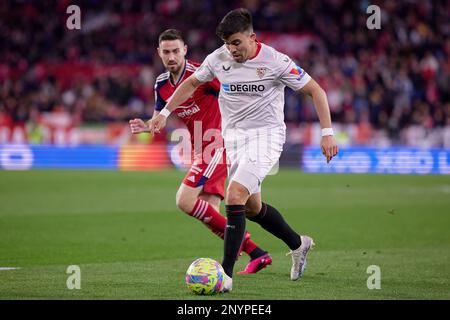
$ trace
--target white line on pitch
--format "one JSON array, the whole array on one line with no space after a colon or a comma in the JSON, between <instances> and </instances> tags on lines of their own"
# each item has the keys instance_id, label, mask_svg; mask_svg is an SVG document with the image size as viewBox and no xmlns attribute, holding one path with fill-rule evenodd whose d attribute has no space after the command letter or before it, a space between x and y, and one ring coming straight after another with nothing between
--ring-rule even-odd
<instances>
[{"instance_id":1,"label":"white line on pitch","mask_svg":"<svg viewBox=\"0 0 450 320\"><path fill-rule=\"evenodd\" d=\"M19 267L0 267L0 271L9 270L17 270L21 268Z\"/></svg>"}]
</instances>

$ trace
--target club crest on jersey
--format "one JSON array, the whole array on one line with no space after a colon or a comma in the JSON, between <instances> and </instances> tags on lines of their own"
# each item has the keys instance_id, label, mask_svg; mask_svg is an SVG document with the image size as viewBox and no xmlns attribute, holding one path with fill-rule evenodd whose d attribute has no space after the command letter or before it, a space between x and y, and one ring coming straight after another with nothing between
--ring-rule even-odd
<instances>
[{"instance_id":1,"label":"club crest on jersey","mask_svg":"<svg viewBox=\"0 0 450 320\"><path fill-rule=\"evenodd\" d=\"M266 72L266 69L268 68L264 67L260 67L256 69L256 73L259 78L262 79L264 76Z\"/></svg>"}]
</instances>

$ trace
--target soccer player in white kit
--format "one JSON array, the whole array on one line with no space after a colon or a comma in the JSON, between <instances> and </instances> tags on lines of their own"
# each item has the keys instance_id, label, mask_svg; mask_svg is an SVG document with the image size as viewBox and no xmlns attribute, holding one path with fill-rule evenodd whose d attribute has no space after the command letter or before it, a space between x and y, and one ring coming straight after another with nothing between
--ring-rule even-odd
<instances>
[{"instance_id":1,"label":"soccer player in white kit","mask_svg":"<svg viewBox=\"0 0 450 320\"><path fill-rule=\"evenodd\" d=\"M333 135L330 112L325 92L310 76L287 56L268 46L257 41L253 28L250 11L241 8L229 12L222 20L217 29L217 35L226 43L206 57L200 68L177 89L166 106L152 122L151 131L158 132L165 126L167 116L192 94L198 86L217 77L221 84L219 99L219 105L222 117L222 131L228 156L230 160L229 181L226 200L227 224L225 235L223 267L226 273L223 292L231 291L233 270L237 254L244 237L246 218L259 224L266 230L282 240L291 250L292 257L291 280L297 280L302 274L305 266L308 252L314 244L312 237L298 235L286 222L276 209L261 200L261 185L263 180L278 161L285 141L284 106L284 86L312 97L322 128L321 149L328 162L337 154L338 148Z\"/></svg>"}]
</instances>

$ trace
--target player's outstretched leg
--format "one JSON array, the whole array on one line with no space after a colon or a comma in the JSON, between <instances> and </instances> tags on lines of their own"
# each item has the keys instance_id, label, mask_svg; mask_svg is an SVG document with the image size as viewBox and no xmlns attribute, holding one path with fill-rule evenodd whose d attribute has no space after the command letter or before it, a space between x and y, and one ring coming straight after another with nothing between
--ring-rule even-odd
<instances>
[{"instance_id":1,"label":"player's outstretched leg","mask_svg":"<svg viewBox=\"0 0 450 320\"><path fill-rule=\"evenodd\" d=\"M244 235L246 222L246 209L245 204L247 201L249 196L248 191L244 186L232 180L228 186L226 203L227 223L225 231L224 246L224 256L222 265L227 276L231 279L233 275L233 271L237 255L240 247L244 239ZM230 286L228 291L231 290L232 281L229 281ZM227 291L226 287L223 291Z\"/></svg>"},{"instance_id":2,"label":"player's outstretched leg","mask_svg":"<svg viewBox=\"0 0 450 320\"><path fill-rule=\"evenodd\" d=\"M260 212L256 215L252 217L247 217L251 220L261 225L266 230L283 241L291 250L292 257L291 280L297 280L302 275L306 262L306 257L308 252L314 244L313 239L307 236L301 236L292 229L286 222L277 209L263 202Z\"/></svg>"},{"instance_id":3,"label":"player's outstretched leg","mask_svg":"<svg viewBox=\"0 0 450 320\"><path fill-rule=\"evenodd\" d=\"M177 205L179 209L203 223L206 226L216 235L224 240L224 236L227 219L216 209L220 203L220 198L214 194L201 193L201 197L198 196L198 191L194 188L183 185L177 195ZM238 252L238 258L242 251L243 252L247 253L251 259L250 263L254 266L257 261L261 262L261 257L267 255L267 252L262 249L255 243L251 239L250 233L246 232L241 246ZM258 268L246 268L248 273L255 273L262 269L261 263L258 263ZM270 263L266 256L264 267ZM203 199L211 201L214 205Z\"/></svg>"},{"instance_id":4,"label":"player's outstretched leg","mask_svg":"<svg viewBox=\"0 0 450 320\"><path fill-rule=\"evenodd\" d=\"M200 221L211 230L211 231L222 239L224 239L224 235L227 219L216 210L214 206L213 206L206 201L201 199L198 199L195 204L193 209L189 215L196 218ZM251 234L245 231L244 239L238 253L238 258L242 251L243 252L247 253L252 260L256 259L268 253L262 249L255 243L251 239Z\"/></svg>"},{"instance_id":5,"label":"player's outstretched leg","mask_svg":"<svg viewBox=\"0 0 450 320\"><path fill-rule=\"evenodd\" d=\"M244 240L245 226L246 223L245 218L245 205L226 205L227 219L227 224L225 229L224 246L224 257L222 265L226 274L232 278L234 266L239 253L239 250Z\"/></svg>"}]
</instances>

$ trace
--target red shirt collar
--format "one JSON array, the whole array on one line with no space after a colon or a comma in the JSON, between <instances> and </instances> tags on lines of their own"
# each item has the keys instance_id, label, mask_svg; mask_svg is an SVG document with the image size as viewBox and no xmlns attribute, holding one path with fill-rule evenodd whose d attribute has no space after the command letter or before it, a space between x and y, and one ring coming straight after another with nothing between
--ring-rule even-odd
<instances>
[{"instance_id":1,"label":"red shirt collar","mask_svg":"<svg viewBox=\"0 0 450 320\"><path fill-rule=\"evenodd\" d=\"M257 45L257 49L254 56L248 59L250 60L254 59L258 55L260 51L262 46L260 42L256 40Z\"/></svg>"}]
</instances>

